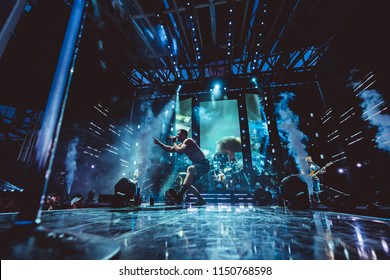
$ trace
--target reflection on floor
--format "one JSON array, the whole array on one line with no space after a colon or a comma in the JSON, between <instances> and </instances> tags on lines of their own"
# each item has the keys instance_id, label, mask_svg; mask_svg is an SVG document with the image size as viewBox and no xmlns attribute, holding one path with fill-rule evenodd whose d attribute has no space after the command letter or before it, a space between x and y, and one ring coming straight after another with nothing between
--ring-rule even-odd
<instances>
[{"instance_id":1,"label":"reflection on floor","mask_svg":"<svg viewBox=\"0 0 390 280\"><path fill-rule=\"evenodd\" d=\"M204 207L192 207L188 204L183 206L143 205L138 208L96 208L50 211L44 211L42 215L42 224L48 229L65 230L79 234L87 233L109 238L118 242L121 248L119 259L161 259L180 260L185 259L216 260L263 259L267 260L280 259L322 259L390 259L390 219L312 210L298 211L276 206L256 206L245 204L234 206L224 204L208 205ZM0 231L6 231L12 224L16 213L0 214Z\"/></svg>"}]
</instances>

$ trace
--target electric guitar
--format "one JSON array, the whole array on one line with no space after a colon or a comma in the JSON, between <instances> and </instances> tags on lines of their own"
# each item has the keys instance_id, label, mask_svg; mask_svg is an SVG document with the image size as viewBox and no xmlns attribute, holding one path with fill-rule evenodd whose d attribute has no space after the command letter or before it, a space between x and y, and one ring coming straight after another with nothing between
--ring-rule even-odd
<instances>
[{"instance_id":1,"label":"electric guitar","mask_svg":"<svg viewBox=\"0 0 390 280\"><path fill-rule=\"evenodd\" d=\"M323 169L325 169L333 164L332 160L331 162L328 163L324 166L320 168L315 171L310 172L310 176L313 177L318 176L316 175L320 174L324 173L325 170Z\"/></svg>"}]
</instances>

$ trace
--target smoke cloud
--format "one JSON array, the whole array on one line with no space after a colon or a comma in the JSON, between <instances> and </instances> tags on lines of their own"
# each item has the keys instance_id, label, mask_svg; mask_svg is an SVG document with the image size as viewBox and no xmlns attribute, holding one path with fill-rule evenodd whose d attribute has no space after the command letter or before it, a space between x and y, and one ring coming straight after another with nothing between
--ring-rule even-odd
<instances>
[{"instance_id":1,"label":"smoke cloud","mask_svg":"<svg viewBox=\"0 0 390 280\"><path fill-rule=\"evenodd\" d=\"M76 162L78 154L77 151L77 146L79 142L79 138L74 138L69 142L65 162L66 171L67 171L66 177L67 193L70 194L72 185L75 177L75 173L77 170L77 162Z\"/></svg>"},{"instance_id":2,"label":"smoke cloud","mask_svg":"<svg viewBox=\"0 0 390 280\"><path fill-rule=\"evenodd\" d=\"M367 121L373 126L377 128L377 132L375 140L379 148L390 153L390 115L382 113L383 109L379 105L384 103L383 98L380 93L375 90L366 90L358 94L362 101L360 105L364 112L362 115L362 119Z\"/></svg>"},{"instance_id":3,"label":"smoke cloud","mask_svg":"<svg viewBox=\"0 0 390 280\"><path fill-rule=\"evenodd\" d=\"M305 159L308 154L306 148L305 142L308 138L299 128L299 119L297 115L289 109L289 102L293 100L295 96L293 92L284 92L280 94L281 99L276 106L277 126L278 124L279 134L282 139L287 142L289 154L293 157L297 168L300 171L305 169L307 165ZM308 176L304 176L304 180L305 180L309 188L309 194L313 194L313 191L310 178L305 178Z\"/></svg>"},{"instance_id":4,"label":"smoke cloud","mask_svg":"<svg viewBox=\"0 0 390 280\"><path fill-rule=\"evenodd\" d=\"M97 159L92 159L96 164L96 168L90 172L97 173L96 178L93 183L97 194L113 194L115 185L122 178L129 178L137 181L143 198L147 198L151 195L158 195L158 191L161 187L159 184L166 174L160 174L161 170L170 166L170 158L169 154L153 143L152 137L159 138L163 143L168 135L175 135L176 131L171 130L171 126L175 109L175 96L168 96L164 99L154 97L158 92L153 92L148 100L136 100L135 109L133 113L134 119L129 115L122 120L115 120L115 123L110 127L115 133L109 131L105 131L108 135L107 139L112 139L105 149L101 149L101 153Z\"/></svg>"},{"instance_id":5,"label":"smoke cloud","mask_svg":"<svg viewBox=\"0 0 390 280\"><path fill-rule=\"evenodd\" d=\"M377 128L376 138L375 141L377 144L378 149L380 149L390 153L390 115L383 113L387 108L381 109L385 103L381 93L374 89L363 89L370 87L375 82L374 77L374 73L370 72L364 76L360 70L355 68L351 70L347 79L347 87L352 88L354 92L358 92L357 96L361 99L360 105L363 111L361 119L369 122L372 126Z\"/></svg>"}]
</instances>

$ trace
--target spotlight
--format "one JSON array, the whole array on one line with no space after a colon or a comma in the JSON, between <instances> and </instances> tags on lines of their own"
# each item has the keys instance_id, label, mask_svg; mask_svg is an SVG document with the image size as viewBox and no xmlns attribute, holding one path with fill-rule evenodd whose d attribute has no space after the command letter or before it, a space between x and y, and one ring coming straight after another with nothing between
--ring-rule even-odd
<instances>
[{"instance_id":1,"label":"spotlight","mask_svg":"<svg viewBox=\"0 0 390 280\"><path fill-rule=\"evenodd\" d=\"M356 163L356 166L359 168L363 167L362 166L362 164L360 163Z\"/></svg>"},{"instance_id":2,"label":"spotlight","mask_svg":"<svg viewBox=\"0 0 390 280\"><path fill-rule=\"evenodd\" d=\"M344 169L340 168L338 169L338 173L343 174L345 172Z\"/></svg>"},{"instance_id":3,"label":"spotlight","mask_svg":"<svg viewBox=\"0 0 390 280\"><path fill-rule=\"evenodd\" d=\"M212 90L211 88L211 92L213 96L218 97L221 95L221 85L218 83L216 83L213 88Z\"/></svg>"},{"instance_id":4,"label":"spotlight","mask_svg":"<svg viewBox=\"0 0 390 280\"><path fill-rule=\"evenodd\" d=\"M182 85L179 85L176 91L176 94L180 94L179 93L182 87Z\"/></svg>"},{"instance_id":5,"label":"spotlight","mask_svg":"<svg viewBox=\"0 0 390 280\"><path fill-rule=\"evenodd\" d=\"M256 89L259 85L258 86L256 77L253 77L251 80L251 82L255 85ZM255 69L254 65L253 68L254 69Z\"/></svg>"}]
</instances>

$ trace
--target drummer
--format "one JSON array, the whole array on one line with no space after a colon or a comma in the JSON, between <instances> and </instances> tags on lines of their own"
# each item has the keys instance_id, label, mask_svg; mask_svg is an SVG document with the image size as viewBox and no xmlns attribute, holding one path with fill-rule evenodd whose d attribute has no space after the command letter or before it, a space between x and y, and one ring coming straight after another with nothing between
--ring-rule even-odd
<instances>
[{"instance_id":1,"label":"drummer","mask_svg":"<svg viewBox=\"0 0 390 280\"><path fill-rule=\"evenodd\" d=\"M218 174L216 174L214 175L215 179L215 183L216 189L220 189L224 188L225 180L225 175L222 170L223 169L219 169Z\"/></svg>"},{"instance_id":2,"label":"drummer","mask_svg":"<svg viewBox=\"0 0 390 280\"><path fill-rule=\"evenodd\" d=\"M219 169L218 175L217 173L215 176L216 180L218 181L216 182L220 182L223 183L225 180L225 175L222 170L223 169Z\"/></svg>"}]
</instances>

